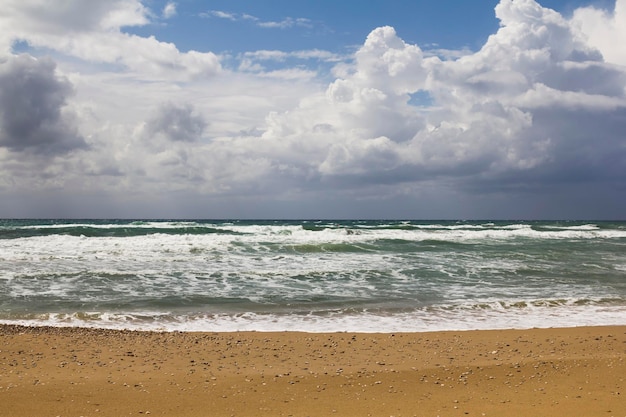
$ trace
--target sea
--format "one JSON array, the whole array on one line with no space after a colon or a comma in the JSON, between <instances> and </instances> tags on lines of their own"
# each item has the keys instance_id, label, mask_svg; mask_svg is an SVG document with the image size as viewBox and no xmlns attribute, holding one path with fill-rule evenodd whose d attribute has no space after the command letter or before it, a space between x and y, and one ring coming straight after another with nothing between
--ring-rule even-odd
<instances>
[{"instance_id":1,"label":"sea","mask_svg":"<svg viewBox=\"0 0 626 417\"><path fill-rule=\"evenodd\" d=\"M208 331L402 332L483 329L570 327L593 325L626 325L626 222L524 221L238 220L0 220L0 323L36 326L68 326L161 331Z\"/></svg>"}]
</instances>

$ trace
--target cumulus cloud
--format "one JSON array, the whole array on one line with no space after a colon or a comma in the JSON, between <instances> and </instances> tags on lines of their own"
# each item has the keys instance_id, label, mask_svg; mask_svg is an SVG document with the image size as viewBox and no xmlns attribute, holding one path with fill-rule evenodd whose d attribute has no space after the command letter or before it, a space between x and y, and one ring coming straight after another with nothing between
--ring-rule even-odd
<instances>
[{"instance_id":1,"label":"cumulus cloud","mask_svg":"<svg viewBox=\"0 0 626 417\"><path fill-rule=\"evenodd\" d=\"M7 0L0 10L0 44L5 51L10 49L12 44L17 41L27 42L31 46L49 48L87 61L122 65L131 70L147 75L172 79L185 79L212 76L221 70L219 59L214 53L193 51L182 52L173 44L159 41L153 37L143 37L122 32L123 27L147 25L150 21L151 12L138 0L99 0L87 2L76 0L70 0L58 3L35 0ZM172 13L172 7L166 6L164 12Z\"/></svg>"},{"instance_id":2,"label":"cumulus cloud","mask_svg":"<svg viewBox=\"0 0 626 417\"><path fill-rule=\"evenodd\" d=\"M32 33L43 32L50 35L65 36L69 33L74 35L82 32L101 31L117 31L120 27L144 25L149 22L148 11L139 0L97 0L89 2L78 0L67 0L53 4L44 0L30 0L26 1L12 0L6 0L0 13L0 19L8 26L1 32L5 33L9 29L21 29L16 33Z\"/></svg>"},{"instance_id":3,"label":"cumulus cloud","mask_svg":"<svg viewBox=\"0 0 626 417\"><path fill-rule=\"evenodd\" d=\"M11 57L0 63L0 146L16 152L29 151L42 154L61 154L87 146L83 138L78 132L70 115L63 113L67 98L73 93L72 85L65 79L55 74L55 63L49 59L36 59L26 54L15 57Z\"/></svg>"},{"instance_id":4,"label":"cumulus cloud","mask_svg":"<svg viewBox=\"0 0 626 417\"><path fill-rule=\"evenodd\" d=\"M164 103L158 108L153 116L146 124L146 133L150 136L162 135L169 140L174 141L191 142L199 140L208 124L202 116L194 113L194 108L190 105L178 105L171 103Z\"/></svg>"},{"instance_id":5,"label":"cumulus cloud","mask_svg":"<svg viewBox=\"0 0 626 417\"><path fill-rule=\"evenodd\" d=\"M616 0L614 10L611 12L593 7L578 8L575 12L573 18L573 22L580 27L590 44L601 52L607 62L626 66L626 48L623 47L626 43L626 0Z\"/></svg>"},{"instance_id":6,"label":"cumulus cloud","mask_svg":"<svg viewBox=\"0 0 626 417\"><path fill-rule=\"evenodd\" d=\"M287 155L291 163L309 176L362 179L364 184L396 178L397 182L448 178L474 186L497 187L523 181L534 182L535 186L571 177L572 167L577 167L577 178L618 177L626 174L623 164L615 164L616 154L626 161L626 151L619 133L626 130L625 71L603 61L601 53L589 43L577 24L531 0L502 0L495 9L501 27L479 51L451 60L442 61L437 56L425 56L418 46L406 44L390 26L373 30L355 56L354 66L327 87L326 94L305 98L295 110L268 116L264 138L276 140L282 150L273 152ZM410 96L419 92L429 95L433 104L426 109L409 105ZM293 155L297 152L307 152L306 161Z\"/></svg>"},{"instance_id":7,"label":"cumulus cloud","mask_svg":"<svg viewBox=\"0 0 626 417\"><path fill-rule=\"evenodd\" d=\"M543 168L550 163L553 171L566 170L572 159L584 156L579 151L567 152L570 156L564 159L559 152L566 143L592 141L594 137L568 129L564 122L576 118L579 111L594 113L594 128L601 132L609 152L620 149L611 130L604 132L602 119L614 117L604 112L608 104L619 112L624 112L624 73L603 62L597 50L587 44L573 26L559 14L531 0L502 0L496 8L496 16L501 20L501 27L478 52L455 61L442 62L432 61L429 91L441 108L428 116L433 128L429 131L418 132L415 143L418 151L428 147L431 161L444 162L448 169L468 163L479 176L522 175L524 171ZM548 110L555 110L552 117L544 117ZM601 83L589 82L601 79Z\"/></svg>"},{"instance_id":8,"label":"cumulus cloud","mask_svg":"<svg viewBox=\"0 0 626 417\"><path fill-rule=\"evenodd\" d=\"M412 159L407 153L409 142L417 132L425 128L425 115L409 104L410 94L425 88L427 73L421 49L415 45L408 45L398 37L394 29L390 27L382 27L371 32L363 45L355 55L354 65L345 72L345 76L330 83L324 92L301 101L298 107L285 113L273 113L266 119L267 129L262 138L272 145L268 148L271 154L285 157L284 165L291 165L289 172L308 178L335 177L368 183L379 181L387 182L394 177L405 179L411 174L407 168Z\"/></svg>"},{"instance_id":9,"label":"cumulus cloud","mask_svg":"<svg viewBox=\"0 0 626 417\"><path fill-rule=\"evenodd\" d=\"M419 90L425 82L426 72L422 65L422 53L418 46L405 44L391 27L382 27L371 32L363 46L356 54L355 65L348 77L337 80L330 84L324 93L303 100L298 108L287 113L270 115L267 120L268 128L263 137L269 140L279 139L280 144L291 143L293 150L306 149L309 168L325 174L343 172L352 174L366 170L389 169L402 159L397 154L399 147L393 144L409 140L423 125L423 118L415 109L408 105L409 93ZM371 160L379 160L383 165L372 164ZM299 142L306 142L306 145L295 145Z\"/></svg>"}]
</instances>

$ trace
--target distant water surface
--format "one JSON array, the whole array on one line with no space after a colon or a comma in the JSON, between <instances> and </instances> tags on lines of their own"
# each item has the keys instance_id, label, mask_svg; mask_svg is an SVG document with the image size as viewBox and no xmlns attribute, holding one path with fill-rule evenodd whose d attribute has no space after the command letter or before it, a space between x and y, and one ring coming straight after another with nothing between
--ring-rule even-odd
<instances>
[{"instance_id":1,"label":"distant water surface","mask_svg":"<svg viewBox=\"0 0 626 417\"><path fill-rule=\"evenodd\" d=\"M280 330L325 331L366 331L373 332L515 328L626 324L626 222L380 221L315 221L29 220L0 220L0 323L189 331Z\"/></svg>"}]
</instances>

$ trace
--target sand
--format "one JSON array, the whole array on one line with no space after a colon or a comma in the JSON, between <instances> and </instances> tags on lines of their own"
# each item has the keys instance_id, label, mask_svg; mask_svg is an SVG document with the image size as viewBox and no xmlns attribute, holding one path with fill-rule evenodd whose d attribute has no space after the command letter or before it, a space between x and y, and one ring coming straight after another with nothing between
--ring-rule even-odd
<instances>
[{"instance_id":1,"label":"sand","mask_svg":"<svg viewBox=\"0 0 626 417\"><path fill-rule=\"evenodd\" d=\"M590 327L549 329L377 334L280 332L204 333L162 333L70 328L27 327L0 325L0 416L378 416L626 416L626 327Z\"/></svg>"}]
</instances>

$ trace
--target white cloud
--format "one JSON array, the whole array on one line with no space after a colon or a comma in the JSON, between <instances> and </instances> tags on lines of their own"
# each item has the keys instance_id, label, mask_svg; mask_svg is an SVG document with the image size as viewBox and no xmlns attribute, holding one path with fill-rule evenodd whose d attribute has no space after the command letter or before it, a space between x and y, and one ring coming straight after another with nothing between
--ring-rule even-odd
<instances>
[{"instance_id":1,"label":"white cloud","mask_svg":"<svg viewBox=\"0 0 626 417\"><path fill-rule=\"evenodd\" d=\"M295 68L285 69L269 71L259 71L258 76L265 78L271 78L287 80L312 80L317 76L317 72L311 70Z\"/></svg>"},{"instance_id":2,"label":"white cloud","mask_svg":"<svg viewBox=\"0 0 626 417\"><path fill-rule=\"evenodd\" d=\"M193 51L182 52L173 44L159 41L153 37L142 37L122 32L123 27L149 24L149 11L137 0L94 1L88 2L73 0L59 3L30 0L25 1L9 0L0 11L1 30L0 39L6 52L14 42L20 40L34 47L47 48L87 61L119 65L148 76L184 79L212 76L221 70L219 59L214 53Z\"/></svg>"},{"instance_id":3,"label":"white cloud","mask_svg":"<svg viewBox=\"0 0 626 417\"><path fill-rule=\"evenodd\" d=\"M590 7L581 8L576 10L573 17L573 22L578 25L587 38L590 45L598 49L603 55L607 62L626 66L626 30L626 0L616 0L614 10L611 12Z\"/></svg>"},{"instance_id":4,"label":"white cloud","mask_svg":"<svg viewBox=\"0 0 626 417\"><path fill-rule=\"evenodd\" d=\"M436 56L442 59L447 60L453 60L458 59L464 56L472 54L472 51L466 47L458 50L454 50L442 48L438 48L434 45L431 47L423 51L425 57L429 57Z\"/></svg>"},{"instance_id":5,"label":"white cloud","mask_svg":"<svg viewBox=\"0 0 626 417\"><path fill-rule=\"evenodd\" d=\"M346 59L346 57L329 51L314 49L312 50L303 50L286 52L278 50L260 50L252 52L247 52L243 54L243 58L247 59L262 60L284 61L290 58L295 58L305 60L317 60L329 62L337 62Z\"/></svg>"},{"instance_id":6,"label":"white cloud","mask_svg":"<svg viewBox=\"0 0 626 417\"><path fill-rule=\"evenodd\" d=\"M310 19L302 18L294 18L288 17L280 21L258 21L257 26L264 28L273 28L284 29L294 27L296 26L301 27L312 28L313 24Z\"/></svg>"},{"instance_id":7,"label":"white cloud","mask_svg":"<svg viewBox=\"0 0 626 417\"><path fill-rule=\"evenodd\" d=\"M300 18L286 17L279 21L265 21L253 15L228 12L220 10L210 10L199 15L202 17L208 18L213 17L229 20L234 22L243 21L253 22L255 26L260 28L275 29L285 29L295 27L313 28L315 25L313 21L307 18L298 17Z\"/></svg>"},{"instance_id":8,"label":"white cloud","mask_svg":"<svg viewBox=\"0 0 626 417\"><path fill-rule=\"evenodd\" d=\"M79 0L67 0L53 4L44 0L32 0L26 1L6 0L3 5L2 15L7 21L11 19L18 20L11 27L21 26L24 32L46 32L51 34L60 35L97 30L117 30L121 27L128 26L140 26L149 23L148 11L139 0L115 0L107 1L97 0L90 2L86 2Z\"/></svg>"},{"instance_id":9,"label":"white cloud","mask_svg":"<svg viewBox=\"0 0 626 417\"><path fill-rule=\"evenodd\" d=\"M281 78L290 79L313 79L319 75L319 70L311 70L306 67L309 61L317 61L321 63L326 63L333 64L349 59L349 57L321 50L316 49L312 50L303 50L287 52L276 50L262 50L244 53L237 57L239 61L238 71L254 73L261 77ZM268 66L276 66L277 63L283 66L279 69L273 68L268 69Z\"/></svg>"},{"instance_id":10,"label":"white cloud","mask_svg":"<svg viewBox=\"0 0 626 417\"><path fill-rule=\"evenodd\" d=\"M278 155L284 155L298 166L294 171L306 176L315 175L329 175L343 173L353 175L366 171L387 171L402 164L405 158L400 155L405 145L393 144L409 140L423 125L423 118L416 110L407 104L408 94L421 88L425 82L426 72L422 65L422 51L416 46L406 44L398 38L391 27L378 28L370 34L362 48L356 54L355 64L348 78L337 80L329 85L325 93L310 97L302 101L299 107L283 114L271 114L267 120L268 129L262 137L281 149L271 148Z\"/></svg>"},{"instance_id":11,"label":"white cloud","mask_svg":"<svg viewBox=\"0 0 626 417\"><path fill-rule=\"evenodd\" d=\"M168 2L163 9L162 15L164 19L169 19L173 17L177 14L177 7L176 3L172 2Z\"/></svg>"},{"instance_id":12,"label":"white cloud","mask_svg":"<svg viewBox=\"0 0 626 417\"><path fill-rule=\"evenodd\" d=\"M425 57L418 46L405 44L390 26L374 30L356 54L354 67L342 72L343 76L330 84L325 96L306 97L296 109L269 117L264 138L281 144L283 151L276 151L309 177L360 178L365 184L380 181L419 181L439 177L455 178L466 183L494 184L534 178L535 186L564 177L576 161L589 161L587 176L603 175L601 160L608 161L625 152L617 132L626 129L625 72L603 62L597 50L586 42L576 26L552 10L544 8L532 0L502 0L495 9L502 26L479 51L453 60L442 61L436 56ZM425 112L406 103L410 95L421 90L427 92L433 100L433 106ZM584 120L593 124L585 129L571 129L567 120ZM581 145L596 140L592 160L587 146ZM307 159L297 158L297 153L306 153ZM615 168L607 166L606 176ZM567 146L576 143L579 149Z\"/></svg>"},{"instance_id":13,"label":"white cloud","mask_svg":"<svg viewBox=\"0 0 626 417\"><path fill-rule=\"evenodd\" d=\"M211 16L228 20L235 21L239 20L239 18L237 14L235 14L223 11L217 10L211 10L207 12L205 12L200 14L200 16L205 17L211 17Z\"/></svg>"}]
</instances>

